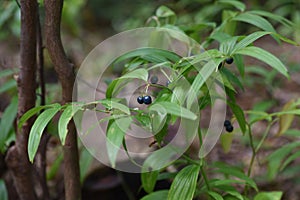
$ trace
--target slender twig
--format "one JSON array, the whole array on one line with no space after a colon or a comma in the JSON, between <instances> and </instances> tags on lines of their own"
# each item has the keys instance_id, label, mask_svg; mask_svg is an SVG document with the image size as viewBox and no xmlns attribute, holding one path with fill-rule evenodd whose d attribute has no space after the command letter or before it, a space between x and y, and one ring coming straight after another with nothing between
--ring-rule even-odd
<instances>
[{"instance_id":1,"label":"slender twig","mask_svg":"<svg viewBox=\"0 0 300 200\"><path fill-rule=\"evenodd\" d=\"M74 65L70 63L67 57L62 44L60 31L60 27L63 4L63 0L44 0L45 10L45 33L46 45L50 58L54 65L54 68L57 74L61 84L62 90L62 99L63 103L71 102L76 101L77 97L77 90L75 80ZM64 156L64 175L65 197L66 200L81 200L81 186L80 179L79 160L79 156L77 140L77 136L75 124L72 119L68 125L68 133L66 137L65 145L63 146Z\"/></svg>"},{"instance_id":2,"label":"slender twig","mask_svg":"<svg viewBox=\"0 0 300 200\"><path fill-rule=\"evenodd\" d=\"M204 167L204 158L201 158L199 163L198 163L200 166L200 172L203 178L208 191L212 190L211 189L209 183ZM202 147L203 142L202 138L202 134L200 126L198 128L198 136L200 147Z\"/></svg>"},{"instance_id":3,"label":"slender twig","mask_svg":"<svg viewBox=\"0 0 300 200\"><path fill-rule=\"evenodd\" d=\"M247 174L248 176L249 177L250 177L254 162L256 154L255 146L254 145L252 133L251 126L248 124L247 123L248 129L249 138L250 146L252 151L252 155L251 158L250 163Z\"/></svg>"},{"instance_id":4,"label":"slender twig","mask_svg":"<svg viewBox=\"0 0 300 200\"><path fill-rule=\"evenodd\" d=\"M96 90L98 92L104 94L106 94L106 91L100 89L95 87L87 81L83 79L79 76L77 76L77 79L85 84L89 87Z\"/></svg>"},{"instance_id":5,"label":"slender twig","mask_svg":"<svg viewBox=\"0 0 300 200\"><path fill-rule=\"evenodd\" d=\"M183 156L182 157L188 161L188 162L192 164L199 165L199 161L191 159L191 158L183 154Z\"/></svg>"},{"instance_id":6,"label":"slender twig","mask_svg":"<svg viewBox=\"0 0 300 200\"><path fill-rule=\"evenodd\" d=\"M50 135L45 132L44 132L41 139L37 153L35 159L34 164L36 171L36 176L38 176L38 178L42 192L38 193L39 195L39 199L48 200L50 195L49 194L49 190L47 185L46 174L46 154L47 144L50 138ZM37 6L37 25L36 29L37 33L37 65L38 81L40 89L40 105L45 105L46 91L45 87L44 74L44 63L43 44L40 20L39 5L38 3Z\"/></svg>"},{"instance_id":7,"label":"slender twig","mask_svg":"<svg viewBox=\"0 0 300 200\"><path fill-rule=\"evenodd\" d=\"M248 170L247 175L249 178L251 175L251 174L254 162L256 156L256 152L255 147L253 141L251 126L251 125L247 123L248 131L250 145L252 152L252 154ZM249 187L247 184L244 189L244 194L247 195L248 193Z\"/></svg>"},{"instance_id":8,"label":"slender twig","mask_svg":"<svg viewBox=\"0 0 300 200\"><path fill-rule=\"evenodd\" d=\"M18 0L15 0L16 3L19 8L21 8L21 6Z\"/></svg>"},{"instance_id":9,"label":"slender twig","mask_svg":"<svg viewBox=\"0 0 300 200\"><path fill-rule=\"evenodd\" d=\"M210 191L211 190L208 179L206 173L204 169L203 163L203 159L202 162L202 164L200 166L200 172L203 178L208 191Z\"/></svg>"},{"instance_id":10,"label":"slender twig","mask_svg":"<svg viewBox=\"0 0 300 200\"><path fill-rule=\"evenodd\" d=\"M255 152L257 153L264 142L269 132L271 127L277 120L276 119L274 120L268 124L268 125L264 133L262 138L257 146L256 145Z\"/></svg>"}]
</instances>

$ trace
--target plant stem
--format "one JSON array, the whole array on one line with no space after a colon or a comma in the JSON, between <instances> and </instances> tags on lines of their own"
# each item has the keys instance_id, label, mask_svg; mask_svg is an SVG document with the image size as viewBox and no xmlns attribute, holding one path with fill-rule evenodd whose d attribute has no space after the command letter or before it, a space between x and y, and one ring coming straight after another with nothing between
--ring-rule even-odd
<instances>
[{"instance_id":1,"label":"plant stem","mask_svg":"<svg viewBox=\"0 0 300 200\"><path fill-rule=\"evenodd\" d=\"M210 191L211 190L208 180L206 173L203 166L203 159L201 159L200 164L200 172L203 178L208 191Z\"/></svg>"},{"instance_id":2,"label":"plant stem","mask_svg":"<svg viewBox=\"0 0 300 200\"><path fill-rule=\"evenodd\" d=\"M256 154L256 152L253 141L252 133L250 124L247 123L248 128L248 132L249 136L250 146L252 150L252 154L248 170L247 175L249 177L250 177L254 162ZM244 194L247 195L249 188L247 184L244 189Z\"/></svg>"},{"instance_id":3,"label":"plant stem","mask_svg":"<svg viewBox=\"0 0 300 200\"><path fill-rule=\"evenodd\" d=\"M262 138L259 143L256 147L255 149L256 153L257 153L265 140L268 134L271 127L277 120L276 119L274 120L270 123L268 125L264 133Z\"/></svg>"},{"instance_id":4,"label":"plant stem","mask_svg":"<svg viewBox=\"0 0 300 200\"><path fill-rule=\"evenodd\" d=\"M188 162L192 164L199 165L199 161L198 163L197 161L192 159L185 155L182 156L188 161Z\"/></svg>"},{"instance_id":5,"label":"plant stem","mask_svg":"<svg viewBox=\"0 0 300 200\"><path fill-rule=\"evenodd\" d=\"M252 155L249 168L247 174L249 177L250 177L254 162L255 157L256 155L256 151L254 146L252 134L251 127L249 124L247 124L248 128L249 139L250 141L250 146L252 150Z\"/></svg>"},{"instance_id":6,"label":"plant stem","mask_svg":"<svg viewBox=\"0 0 300 200\"><path fill-rule=\"evenodd\" d=\"M205 171L204 168L204 158L201 158L199 163L198 163L200 166L200 172L204 180L206 186L209 192L211 189L209 185L209 182ZM202 136L201 128L199 126L198 131L198 135L200 146L201 147L203 143Z\"/></svg>"}]
</instances>

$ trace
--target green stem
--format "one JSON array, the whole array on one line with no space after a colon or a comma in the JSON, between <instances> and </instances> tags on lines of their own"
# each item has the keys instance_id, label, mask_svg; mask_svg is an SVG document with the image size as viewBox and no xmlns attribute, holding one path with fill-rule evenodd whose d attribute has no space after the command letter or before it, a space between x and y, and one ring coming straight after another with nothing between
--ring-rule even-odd
<instances>
[{"instance_id":1,"label":"green stem","mask_svg":"<svg viewBox=\"0 0 300 200\"><path fill-rule=\"evenodd\" d=\"M199 165L199 162L196 160L194 160L189 157L185 155L183 155L183 158L188 161L188 162L192 164Z\"/></svg>"},{"instance_id":2,"label":"green stem","mask_svg":"<svg viewBox=\"0 0 300 200\"><path fill-rule=\"evenodd\" d=\"M248 178L249 176L250 178L253 167L255 158L257 154L257 153L264 142L268 134L271 127L277 120L274 120L270 123L269 123L264 133L262 138L257 146L255 148L254 146L252 134L251 127L248 123L247 125L249 130L249 136L250 144L252 151L252 155L249 166L247 174ZM249 188L247 185L244 190L245 195L247 195Z\"/></svg>"},{"instance_id":3,"label":"green stem","mask_svg":"<svg viewBox=\"0 0 300 200\"><path fill-rule=\"evenodd\" d=\"M247 125L248 127L248 132L249 136L250 146L252 150L252 155L249 168L247 173L248 177L250 177L252 169L254 162L254 161L256 154L256 150L254 146L252 134L251 127L248 123Z\"/></svg>"},{"instance_id":4,"label":"green stem","mask_svg":"<svg viewBox=\"0 0 300 200\"><path fill-rule=\"evenodd\" d=\"M248 132L249 136L250 146L252 150L252 154L248 170L247 175L249 177L250 177L252 170L254 162L256 155L256 150L254 146L253 140L251 127L250 124L247 123L248 128ZM248 193L249 187L247 184L244 189L244 194L247 195Z\"/></svg>"},{"instance_id":5,"label":"green stem","mask_svg":"<svg viewBox=\"0 0 300 200\"><path fill-rule=\"evenodd\" d=\"M200 147L201 147L203 143L202 136L201 128L199 126L198 131L198 135Z\"/></svg>"},{"instance_id":6,"label":"green stem","mask_svg":"<svg viewBox=\"0 0 300 200\"><path fill-rule=\"evenodd\" d=\"M257 153L265 140L268 134L271 127L277 120L276 119L274 120L270 123L268 125L264 133L262 138L257 146L255 150L256 152Z\"/></svg>"},{"instance_id":7,"label":"green stem","mask_svg":"<svg viewBox=\"0 0 300 200\"><path fill-rule=\"evenodd\" d=\"M211 189L209 183L204 167L204 158L201 158L199 163L200 167L200 172L204 180L206 186L209 192ZM198 135L200 146L201 147L203 143L202 136L201 128L199 126L198 131Z\"/></svg>"},{"instance_id":8,"label":"green stem","mask_svg":"<svg viewBox=\"0 0 300 200\"><path fill-rule=\"evenodd\" d=\"M201 159L200 164L200 172L204 180L206 186L209 192L211 190L208 179L206 175L206 173L204 169L203 163L203 159Z\"/></svg>"}]
</instances>

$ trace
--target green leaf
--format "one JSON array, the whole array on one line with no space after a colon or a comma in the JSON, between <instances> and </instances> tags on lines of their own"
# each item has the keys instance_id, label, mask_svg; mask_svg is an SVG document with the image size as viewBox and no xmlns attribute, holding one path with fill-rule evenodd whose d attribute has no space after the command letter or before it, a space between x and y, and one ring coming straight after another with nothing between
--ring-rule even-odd
<instances>
[{"instance_id":1,"label":"green leaf","mask_svg":"<svg viewBox=\"0 0 300 200\"><path fill-rule=\"evenodd\" d=\"M84 178L85 178L92 163L94 159L90 152L86 149L85 148L81 151L79 164L80 166L80 180L82 184L84 180Z\"/></svg>"},{"instance_id":2,"label":"green leaf","mask_svg":"<svg viewBox=\"0 0 300 200\"><path fill-rule=\"evenodd\" d=\"M8 193L6 188L5 181L2 179L0 179L0 199L3 200L8 200Z\"/></svg>"},{"instance_id":3,"label":"green leaf","mask_svg":"<svg viewBox=\"0 0 300 200\"><path fill-rule=\"evenodd\" d=\"M114 100L116 99L104 99L99 101L104 106L109 109L111 109L109 110L115 109L119 110L128 115L130 115L130 111L128 107L125 105L121 103L117 103L118 99Z\"/></svg>"},{"instance_id":4,"label":"green leaf","mask_svg":"<svg viewBox=\"0 0 300 200\"><path fill-rule=\"evenodd\" d=\"M147 193L149 193L153 192L155 186L159 173L159 171L155 170L156 171L145 172L141 174L141 177L142 185L144 189Z\"/></svg>"},{"instance_id":5,"label":"green leaf","mask_svg":"<svg viewBox=\"0 0 300 200\"><path fill-rule=\"evenodd\" d=\"M166 145L168 146L164 146L164 148L161 148L155 151L149 156L147 158L144 162L143 165L143 169L147 169L158 170L170 165L173 160L174 157L178 156L178 153L183 153L182 150L177 147L172 146L170 145Z\"/></svg>"},{"instance_id":6,"label":"green leaf","mask_svg":"<svg viewBox=\"0 0 300 200\"><path fill-rule=\"evenodd\" d=\"M191 61L190 62L191 65L194 65L202 61L210 61L215 58L219 58L223 56L223 53L215 49L212 49L208 50L200 54L195 56L193 60ZM210 65L214 64L218 64L216 62L218 61L215 61L215 63L210 63ZM204 68L203 71L205 71ZM208 66L207 68L209 68Z\"/></svg>"},{"instance_id":7,"label":"green leaf","mask_svg":"<svg viewBox=\"0 0 300 200\"><path fill-rule=\"evenodd\" d=\"M15 69L9 69L1 70L0 73L0 79L5 77L10 76L18 72L19 71L18 68L13 68Z\"/></svg>"},{"instance_id":8,"label":"green leaf","mask_svg":"<svg viewBox=\"0 0 300 200\"><path fill-rule=\"evenodd\" d=\"M300 115L300 109L294 109L296 110L291 110L276 112L269 115L273 116L279 116L283 115L290 114Z\"/></svg>"},{"instance_id":9,"label":"green leaf","mask_svg":"<svg viewBox=\"0 0 300 200\"><path fill-rule=\"evenodd\" d=\"M166 122L167 116L167 112L163 112L165 111L165 109L163 106L161 111L160 113L159 109L155 109L157 110L152 112L150 114L151 117L149 118L151 121L152 133L157 133L162 130ZM158 106L161 104L155 104Z\"/></svg>"},{"instance_id":10,"label":"green leaf","mask_svg":"<svg viewBox=\"0 0 300 200\"><path fill-rule=\"evenodd\" d=\"M230 90L235 92L236 94L237 92L234 87L228 79L224 74L221 74L221 77L217 76L218 83L222 85L222 83L225 87L226 88L230 89Z\"/></svg>"},{"instance_id":11,"label":"green leaf","mask_svg":"<svg viewBox=\"0 0 300 200\"><path fill-rule=\"evenodd\" d=\"M244 12L246 7L245 4L239 1L235 0L219 0L218 3L226 4L231 5L235 7L239 10L243 12L243 10Z\"/></svg>"},{"instance_id":12,"label":"green leaf","mask_svg":"<svg viewBox=\"0 0 300 200\"><path fill-rule=\"evenodd\" d=\"M242 78L244 78L245 70L244 62L243 57L243 56L236 54L234 56L233 54L234 61L239 72Z\"/></svg>"},{"instance_id":13,"label":"green leaf","mask_svg":"<svg viewBox=\"0 0 300 200\"><path fill-rule=\"evenodd\" d=\"M162 59L165 61L169 60L170 61L174 62L174 63L179 61L180 60L180 56L179 56L173 52L161 49L149 47L143 47L145 48L140 48L129 52L124 54L116 59L113 63L114 64L131 58L138 57L145 58L145 56L158 56L160 59L156 61L158 62L158 63L162 61L161 59ZM147 57L149 58L151 57Z\"/></svg>"},{"instance_id":14,"label":"green leaf","mask_svg":"<svg viewBox=\"0 0 300 200\"><path fill-rule=\"evenodd\" d=\"M286 159L280 168L280 171L284 170L290 163L300 157L300 151L298 151L294 153Z\"/></svg>"},{"instance_id":15,"label":"green leaf","mask_svg":"<svg viewBox=\"0 0 300 200\"><path fill-rule=\"evenodd\" d=\"M225 164L220 162L215 162L213 166L216 166L218 169L213 172L220 173L222 173L228 175L236 177L242 180L247 184L253 188L257 191L258 191L258 188L255 182L255 181L250 178L243 172L239 169L235 167L231 166Z\"/></svg>"},{"instance_id":16,"label":"green leaf","mask_svg":"<svg viewBox=\"0 0 300 200\"><path fill-rule=\"evenodd\" d=\"M5 92L13 88L16 88L17 85L15 80L13 79L6 81L5 83L1 85L0 90L0 94Z\"/></svg>"},{"instance_id":17,"label":"green leaf","mask_svg":"<svg viewBox=\"0 0 300 200\"><path fill-rule=\"evenodd\" d=\"M111 82L108 87L106 91L106 98L109 99L113 97L117 93L132 79L139 79L145 81L143 82L147 82L148 78L148 72L146 69L140 68L141 69L137 69L126 74Z\"/></svg>"},{"instance_id":18,"label":"green leaf","mask_svg":"<svg viewBox=\"0 0 300 200\"><path fill-rule=\"evenodd\" d=\"M176 20L176 16L174 12L170 9L167 7L163 5L159 7L156 11L156 16L160 18L167 18L168 21L166 21L166 24L174 24Z\"/></svg>"},{"instance_id":19,"label":"green leaf","mask_svg":"<svg viewBox=\"0 0 300 200\"><path fill-rule=\"evenodd\" d=\"M158 102L149 107L149 109L160 113L166 113L184 118L188 119L195 120L197 119L197 115L192 112L189 110L185 108L178 105L178 104L165 101L161 101L163 102ZM165 110L162 110L163 109Z\"/></svg>"},{"instance_id":20,"label":"green leaf","mask_svg":"<svg viewBox=\"0 0 300 200\"><path fill-rule=\"evenodd\" d=\"M46 105L42 106L38 106L33 108L29 110L23 115L22 116L19 121L18 126L18 128L21 128L26 121L39 112L44 109L53 108L58 107L56 106L60 106L60 104L56 103L54 104Z\"/></svg>"},{"instance_id":21,"label":"green leaf","mask_svg":"<svg viewBox=\"0 0 300 200\"><path fill-rule=\"evenodd\" d=\"M238 15L231 19L234 20L245 22L253 25L263 30L271 32L276 32L274 28L273 27L270 22L269 22L265 19L264 18L257 15L252 14L248 12L245 12Z\"/></svg>"},{"instance_id":22,"label":"green leaf","mask_svg":"<svg viewBox=\"0 0 300 200\"><path fill-rule=\"evenodd\" d=\"M238 14L238 12L230 10L223 10L222 15L222 23L221 28L222 26L221 31L223 28L223 31L229 35L234 36L232 35L236 35L235 34L236 29L237 21L230 20L230 19Z\"/></svg>"},{"instance_id":23,"label":"green leaf","mask_svg":"<svg viewBox=\"0 0 300 200\"><path fill-rule=\"evenodd\" d=\"M278 131L276 135L279 136L280 136L286 132L290 127L294 119L295 114L284 114L279 116L279 127ZM282 112L291 110L295 109L295 104L294 106L295 100L292 99L283 106Z\"/></svg>"},{"instance_id":24,"label":"green leaf","mask_svg":"<svg viewBox=\"0 0 300 200\"><path fill-rule=\"evenodd\" d=\"M160 146L165 137L168 133L168 127L169 123L167 122L171 121L167 118L164 123L163 128L162 126L159 132L158 132L154 135L155 139L159 146ZM152 125L153 127L155 126L153 125Z\"/></svg>"},{"instance_id":25,"label":"green leaf","mask_svg":"<svg viewBox=\"0 0 300 200\"><path fill-rule=\"evenodd\" d=\"M235 46L236 42L238 38L237 36L233 37L232 37L226 40L221 42L220 47L219 49L221 50L219 51L227 55L231 55L232 52Z\"/></svg>"},{"instance_id":26,"label":"green leaf","mask_svg":"<svg viewBox=\"0 0 300 200\"><path fill-rule=\"evenodd\" d=\"M156 191L143 197L141 200L167 200L168 194L168 190L159 190L161 191Z\"/></svg>"},{"instance_id":27,"label":"green leaf","mask_svg":"<svg viewBox=\"0 0 300 200\"><path fill-rule=\"evenodd\" d=\"M215 40L219 42L220 43L223 41L227 40L232 37L228 34L223 32L217 31L215 32L214 32L208 37ZM213 50L212 48L211 50Z\"/></svg>"},{"instance_id":28,"label":"green leaf","mask_svg":"<svg viewBox=\"0 0 300 200\"><path fill-rule=\"evenodd\" d=\"M258 15L269 18L273 20L275 20L284 25L291 28L292 27L294 26L294 23L291 21L285 18L280 15L265 11L261 10L250 10L252 11L248 11L248 13L256 15Z\"/></svg>"},{"instance_id":29,"label":"green leaf","mask_svg":"<svg viewBox=\"0 0 300 200\"><path fill-rule=\"evenodd\" d=\"M254 200L281 200L283 193L280 191L275 191L271 192L261 192L257 194L254 198Z\"/></svg>"},{"instance_id":30,"label":"green leaf","mask_svg":"<svg viewBox=\"0 0 300 200\"><path fill-rule=\"evenodd\" d=\"M175 88L173 90L171 98L171 102L179 104L179 105L183 105L187 96L187 92L190 86L190 84L185 80L180 79L175 83L179 83L180 84L176 84Z\"/></svg>"},{"instance_id":31,"label":"green leaf","mask_svg":"<svg viewBox=\"0 0 300 200\"><path fill-rule=\"evenodd\" d=\"M67 128L69 123L72 118L77 112L78 111L83 107L81 106L72 104L67 106L61 115L58 124L58 132L60 140L63 146L64 144L65 146L65 139L67 135L68 131L68 129Z\"/></svg>"},{"instance_id":32,"label":"green leaf","mask_svg":"<svg viewBox=\"0 0 300 200\"><path fill-rule=\"evenodd\" d=\"M57 174L57 173L60 169L61 163L62 165L63 158L63 154L59 154L55 159L51 166L50 167L48 171L47 169L47 174L46 176L47 180L51 180L54 179Z\"/></svg>"},{"instance_id":33,"label":"green leaf","mask_svg":"<svg viewBox=\"0 0 300 200\"><path fill-rule=\"evenodd\" d=\"M173 11L167 7L165 6L160 6L156 11L156 16L161 17L169 17L175 15L174 11Z\"/></svg>"},{"instance_id":34,"label":"green leaf","mask_svg":"<svg viewBox=\"0 0 300 200\"><path fill-rule=\"evenodd\" d=\"M295 137L300 137L300 130L299 130L295 128L296 129L288 129L285 134L285 135Z\"/></svg>"},{"instance_id":35,"label":"green leaf","mask_svg":"<svg viewBox=\"0 0 300 200\"><path fill-rule=\"evenodd\" d=\"M18 104L18 99L19 98L15 97L11 100L11 102L8 106L4 111L1 118L0 125L0 131L1 129L0 138L0 149L2 153L4 153L6 149L5 147L6 141L9 138L10 134L9 134L11 129L13 128L13 124L17 114Z\"/></svg>"},{"instance_id":36,"label":"green leaf","mask_svg":"<svg viewBox=\"0 0 300 200\"><path fill-rule=\"evenodd\" d=\"M157 179L158 180L159 180L174 179L177 174L177 172L164 172L160 173Z\"/></svg>"},{"instance_id":37,"label":"green leaf","mask_svg":"<svg viewBox=\"0 0 300 200\"><path fill-rule=\"evenodd\" d=\"M268 34L271 34L271 32L260 31L256 31L258 32L255 32L247 36L238 43L235 46L233 50L233 54L236 51L244 48L251 44L258 39Z\"/></svg>"},{"instance_id":38,"label":"green leaf","mask_svg":"<svg viewBox=\"0 0 300 200\"><path fill-rule=\"evenodd\" d=\"M287 69L281 61L276 57L272 54L265 50L258 47L250 46L251 47L246 47L235 52L236 54L240 54L250 56L262 61L263 62L267 63L269 65L285 76L288 77Z\"/></svg>"},{"instance_id":39,"label":"green leaf","mask_svg":"<svg viewBox=\"0 0 300 200\"><path fill-rule=\"evenodd\" d=\"M268 163L268 177L270 180L274 179L278 172L280 168L280 166L283 161L295 148L300 146L300 142L298 141L284 145L272 153L267 157Z\"/></svg>"},{"instance_id":40,"label":"green leaf","mask_svg":"<svg viewBox=\"0 0 300 200\"><path fill-rule=\"evenodd\" d=\"M227 78L230 82L235 84L236 85L241 89L244 90L243 84L241 82L238 77L226 68L223 67L221 70L222 72Z\"/></svg>"},{"instance_id":41,"label":"green leaf","mask_svg":"<svg viewBox=\"0 0 300 200\"><path fill-rule=\"evenodd\" d=\"M220 140L221 138L221 144L223 149L225 153L228 153L230 151L232 143L233 137L234 136L233 133L225 133L227 134L222 134Z\"/></svg>"},{"instance_id":42,"label":"green leaf","mask_svg":"<svg viewBox=\"0 0 300 200\"><path fill-rule=\"evenodd\" d=\"M237 120L242 132L245 133L246 131L246 122L244 113L242 109L236 104L231 102L227 102L228 106L229 105Z\"/></svg>"},{"instance_id":43,"label":"green leaf","mask_svg":"<svg viewBox=\"0 0 300 200\"><path fill-rule=\"evenodd\" d=\"M146 69L140 68L125 74L117 79L120 79L118 80L127 79L131 79L129 78L135 79L133 78L140 79L146 81L148 80L148 71Z\"/></svg>"},{"instance_id":44,"label":"green leaf","mask_svg":"<svg viewBox=\"0 0 300 200\"><path fill-rule=\"evenodd\" d=\"M52 108L50 108L46 110L38 116L32 127L30 131L28 142L28 154L30 162L34 162L33 161L39 145L41 137L45 128L49 122L54 116L61 108L62 107L58 104Z\"/></svg>"},{"instance_id":45,"label":"green leaf","mask_svg":"<svg viewBox=\"0 0 300 200\"><path fill-rule=\"evenodd\" d=\"M127 118L122 118L118 119L110 120L107 128L107 139L106 144L108 156L112 166L114 169L116 166L116 161L117 155L121 147L126 132L130 126L132 121L132 118L130 117L125 117Z\"/></svg>"},{"instance_id":46,"label":"green leaf","mask_svg":"<svg viewBox=\"0 0 300 200\"><path fill-rule=\"evenodd\" d=\"M196 99L199 92L201 88L208 79L213 73L216 69L219 63L220 63L225 59L213 59L215 60L211 60L206 64L204 66L199 72L195 79L194 80L190 88L190 91L188 91L187 106L187 108L190 108L192 104L192 102Z\"/></svg>"},{"instance_id":47,"label":"green leaf","mask_svg":"<svg viewBox=\"0 0 300 200\"><path fill-rule=\"evenodd\" d=\"M222 186L222 187L226 186L230 186L232 184L245 184L245 182L240 180L232 179L219 180L218 178L217 180L215 179L211 180L210 179L209 183L211 187L218 187Z\"/></svg>"},{"instance_id":48,"label":"green leaf","mask_svg":"<svg viewBox=\"0 0 300 200\"><path fill-rule=\"evenodd\" d=\"M193 198L197 183L198 175L199 174L200 166L196 165L189 165L180 171L176 176L171 186L168 196L168 200L176 200L181 199L188 200L192 200Z\"/></svg>"},{"instance_id":49,"label":"green leaf","mask_svg":"<svg viewBox=\"0 0 300 200\"><path fill-rule=\"evenodd\" d=\"M249 112L248 110L248 114L250 114L249 119L249 124L252 124L258 122L256 121L266 120L270 122L272 119L272 118L268 113L261 111L250 110Z\"/></svg>"},{"instance_id":50,"label":"green leaf","mask_svg":"<svg viewBox=\"0 0 300 200\"><path fill-rule=\"evenodd\" d=\"M227 190L226 192L231 195L235 197L236 197L237 200L244 200L243 196L238 192L233 190Z\"/></svg>"},{"instance_id":51,"label":"green leaf","mask_svg":"<svg viewBox=\"0 0 300 200\"><path fill-rule=\"evenodd\" d=\"M207 192L213 199L218 200L224 200L222 196L216 192L212 191L207 191Z\"/></svg>"}]
</instances>

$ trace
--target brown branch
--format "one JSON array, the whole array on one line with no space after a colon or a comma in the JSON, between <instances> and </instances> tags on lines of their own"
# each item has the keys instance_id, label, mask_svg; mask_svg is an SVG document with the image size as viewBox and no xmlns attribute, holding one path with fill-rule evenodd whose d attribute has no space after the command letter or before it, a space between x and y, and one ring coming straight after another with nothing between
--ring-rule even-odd
<instances>
[{"instance_id":1,"label":"brown branch","mask_svg":"<svg viewBox=\"0 0 300 200\"><path fill-rule=\"evenodd\" d=\"M44 200L48 200L50 195L49 194L49 190L47 185L46 174L46 156L47 144L50 137L50 135L45 132L44 132L41 139L37 153L34 160L35 174L36 188L40 190L36 193L39 199ZM45 96L46 88L45 90L44 71L44 63L43 44L41 28L40 19L39 6L37 3L37 25L36 29L37 33L36 38L37 36L37 64L38 80L41 94L40 95L41 100L40 101L40 105L45 105Z\"/></svg>"},{"instance_id":2,"label":"brown branch","mask_svg":"<svg viewBox=\"0 0 300 200\"><path fill-rule=\"evenodd\" d=\"M64 51L60 36L60 29L61 15L63 4L63 0L44 0L45 10L45 30L46 46L48 50L51 59L53 63L62 87L62 93L63 103L70 102L72 101L73 94L73 90L75 79L73 64L70 63ZM79 168L78 148L77 143L77 138L75 126L74 121L70 121L68 128L68 134L66 138L66 142L64 148L64 172L65 194L65 200L74 200L81 199L80 173Z\"/></svg>"},{"instance_id":3,"label":"brown branch","mask_svg":"<svg viewBox=\"0 0 300 200\"><path fill-rule=\"evenodd\" d=\"M17 81L18 85L18 95L19 100L18 109L18 120L26 111L35 106L36 94L35 95L36 83L35 79L36 75L36 7L37 9L36 0L21 0L21 26L20 59L21 60L20 71ZM32 175L32 166L28 159L27 149L29 133L33 123L32 118L19 130L17 131L16 140L16 144L8 150L6 157L6 163L12 175L14 184L16 187L17 192L21 200L36 200L33 184Z\"/></svg>"}]
</instances>

